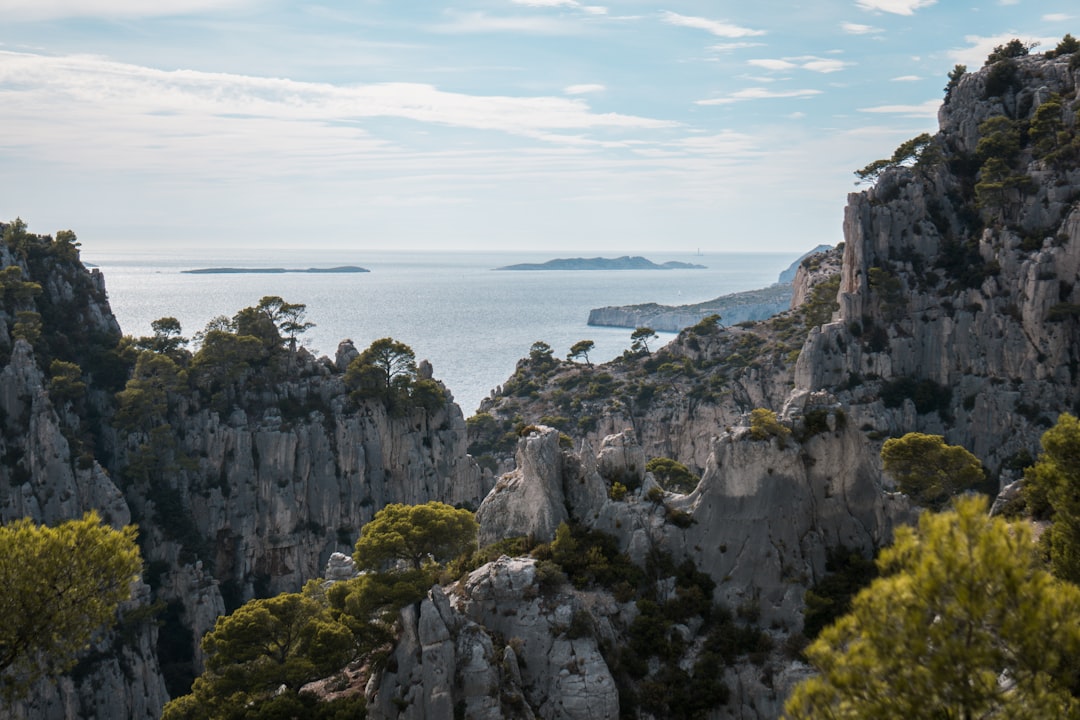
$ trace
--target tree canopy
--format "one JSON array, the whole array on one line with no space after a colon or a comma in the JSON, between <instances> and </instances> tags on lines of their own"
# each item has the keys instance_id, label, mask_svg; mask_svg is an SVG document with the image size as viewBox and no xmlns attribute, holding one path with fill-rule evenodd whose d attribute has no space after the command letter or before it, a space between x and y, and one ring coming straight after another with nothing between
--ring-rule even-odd
<instances>
[{"instance_id":1,"label":"tree canopy","mask_svg":"<svg viewBox=\"0 0 1080 720\"><path fill-rule=\"evenodd\" d=\"M399 413L412 404L432 412L445 403L446 395L440 384L429 378L418 378L415 354L412 348L406 344L389 337L377 340L350 362L344 377L345 384L350 389L353 400L358 402L369 399L381 400L387 409L394 413Z\"/></svg>"},{"instance_id":2,"label":"tree canopy","mask_svg":"<svg viewBox=\"0 0 1080 720\"><path fill-rule=\"evenodd\" d=\"M9 700L24 694L31 684L44 676L61 673L73 667L80 652L89 646L94 634L113 623L119 603L131 598L132 583L139 577L141 566L134 525L116 530L104 524L96 513L90 512L79 520L68 521L54 527L40 526L25 518L0 527L0 637L0 695Z\"/></svg>"},{"instance_id":3,"label":"tree canopy","mask_svg":"<svg viewBox=\"0 0 1080 720\"><path fill-rule=\"evenodd\" d=\"M985 474L979 460L963 447L946 445L942 436L911 432L899 438L891 438L884 443L881 454L885 471L895 478L901 491L911 496L912 500L922 506L937 509L943 506L954 494L978 485L985 480Z\"/></svg>"},{"instance_id":4,"label":"tree canopy","mask_svg":"<svg viewBox=\"0 0 1080 720\"><path fill-rule=\"evenodd\" d=\"M655 331L650 327L642 326L636 328L631 334L631 349L636 352L642 352L647 355L651 353L648 344L648 340L657 338Z\"/></svg>"},{"instance_id":5,"label":"tree canopy","mask_svg":"<svg viewBox=\"0 0 1080 720\"><path fill-rule=\"evenodd\" d=\"M1043 451L1035 465L1026 471L1024 493L1029 509L1036 518L1050 518L1053 522L1040 538L1048 554L1053 572L1059 577L1074 583L1080 582L1080 420L1068 413L1061 415L1055 425L1044 433L1041 440Z\"/></svg>"},{"instance_id":6,"label":"tree canopy","mask_svg":"<svg viewBox=\"0 0 1080 720\"><path fill-rule=\"evenodd\" d=\"M930 134L924 133L902 143L894 152L891 158L877 160L854 172L861 182L875 182L885 170L903 166L909 166L923 172L939 162L942 157L941 152Z\"/></svg>"},{"instance_id":7,"label":"tree canopy","mask_svg":"<svg viewBox=\"0 0 1080 720\"><path fill-rule=\"evenodd\" d=\"M398 561L405 561L418 570L429 559L439 563L448 562L476 544L478 526L471 511L458 509L440 502L432 501L421 505L390 504L375 514L374 518L363 527L355 548L354 559L359 567L365 569L381 569Z\"/></svg>"},{"instance_id":8,"label":"tree canopy","mask_svg":"<svg viewBox=\"0 0 1080 720\"><path fill-rule=\"evenodd\" d=\"M206 656L206 671L196 680L191 694L176 699L166 705L162 720L207 720L274 717L272 710L283 704L282 695L290 698L288 705L305 705L298 692L306 683L332 675L358 656L358 650L352 630L330 610L319 581L312 581L299 593L288 593L269 598L249 601L230 615L219 617L213 630L204 637L201 644ZM305 712L304 717L318 717Z\"/></svg>"},{"instance_id":9,"label":"tree canopy","mask_svg":"<svg viewBox=\"0 0 1080 720\"><path fill-rule=\"evenodd\" d=\"M1043 719L1080 717L1080 705L1069 691L1080 646L1080 588L1054 578L1042 568L1029 526L989 517L985 497L973 496L958 499L953 511L942 513L923 512L917 528L899 527L893 546L883 551L877 561L882 575L854 599L851 612L824 631L805 653L820 674L796 686L784 709L791 720L826 718L837 720L936 718L967 720L978 718Z\"/></svg>"},{"instance_id":10,"label":"tree canopy","mask_svg":"<svg viewBox=\"0 0 1080 720\"><path fill-rule=\"evenodd\" d=\"M573 360L577 358L583 358L587 366L591 368L592 364L589 359L588 353L594 349L595 345L594 341L590 340L581 340L572 345L567 356L567 360Z\"/></svg>"}]
</instances>

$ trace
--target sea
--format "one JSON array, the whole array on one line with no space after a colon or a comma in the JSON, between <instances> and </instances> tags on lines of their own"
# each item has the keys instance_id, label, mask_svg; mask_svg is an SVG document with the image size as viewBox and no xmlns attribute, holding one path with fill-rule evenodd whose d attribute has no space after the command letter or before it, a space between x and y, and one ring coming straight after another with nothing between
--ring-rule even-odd
<instances>
[{"instance_id":1,"label":"sea","mask_svg":"<svg viewBox=\"0 0 1080 720\"><path fill-rule=\"evenodd\" d=\"M82 261L103 271L111 307L125 335L150 335L153 320L170 315L180 321L185 337L191 337L216 316L230 316L270 294L306 306L306 320L316 324L301 337L301 343L315 354L333 357L340 341L350 338L360 351L378 338L391 337L412 347L418 360L430 360L436 378L444 382L467 417L474 413L482 400L513 374L517 360L527 355L534 341L546 341L561 359L578 340L591 339L596 345L588 359L598 363L615 358L630 346L630 329L587 326L590 308L654 302L669 305L697 303L730 293L769 286L799 255L794 253L676 253L659 251L638 253L657 263L680 261L705 265L705 269L591 271L503 271L495 268L521 263L540 263L559 257L612 257L613 253L474 252L412 252L321 250L236 250L148 252L95 252L83 247ZM304 269L333 267L351 264L369 269L370 273L190 274L183 270L223 267ZM662 332L654 347L670 341L675 335Z\"/></svg>"}]
</instances>

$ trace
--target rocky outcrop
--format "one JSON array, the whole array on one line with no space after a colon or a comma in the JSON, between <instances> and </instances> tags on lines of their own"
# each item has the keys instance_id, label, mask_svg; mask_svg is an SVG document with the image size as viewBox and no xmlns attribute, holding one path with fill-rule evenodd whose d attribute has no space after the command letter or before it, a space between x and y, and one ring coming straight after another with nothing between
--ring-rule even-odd
<instances>
[{"instance_id":1,"label":"rocky outcrop","mask_svg":"<svg viewBox=\"0 0 1080 720\"><path fill-rule=\"evenodd\" d=\"M279 345L247 371L247 381L231 385L177 385L153 404L143 423L112 426L116 394L138 350L130 345L118 352L119 330L107 304L101 275L83 269L72 245L28 234L0 248L0 260L7 269L0 317L0 520L27 517L50 525L94 509L113 524L139 523L148 586L131 613L121 614L121 630L102 639L73 674L53 685L42 684L24 704L4 707L0 713L37 718L157 717L169 695L163 675L171 679L173 693L181 693L202 664L198 641L222 614L254 595L299 590L304 581L319 576L335 551L350 552L363 524L388 502L419 503L434 499L461 506L477 506L492 484L465 452L465 421L448 391L432 379L431 364L420 363L417 379L428 383L429 396L446 400L393 408L379 400L350 400L342 374L359 352L345 341L333 361ZM42 357L61 359L83 370L78 387L55 397ZM192 360L182 349L170 357L184 366ZM166 626L160 634L153 616L158 612ZM40 334L21 325L40 321Z\"/></svg>"},{"instance_id":2,"label":"rocky outcrop","mask_svg":"<svg viewBox=\"0 0 1080 720\"><path fill-rule=\"evenodd\" d=\"M557 527L568 519L562 480L562 459L559 447L559 432L552 428L538 427L528 432L518 443L517 468L498 480L494 488L484 499L477 512L477 520L480 524L480 546L486 546L506 537L527 536L539 542L549 542L554 538Z\"/></svg>"},{"instance_id":3,"label":"rocky outcrop","mask_svg":"<svg viewBox=\"0 0 1080 720\"><path fill-rule=\"evenodd\" d=\"M1027 122L1053 92L1071 98L1078 80L1067 59L1032 56L1014 60L1018 81L1001 96L987 97L987 71L963 76L939 112L941 130L934 141L949 160L923 172L903 167L885 171L872 189L849 196L844 223L846 240L837 321L810 335L796 369L796 385L810 389L852 387L839 392L857 422L885 435L915 430L944 434L949 442L969 448L995 473L1011 465L1010 459L1037 452L1039 434L1063 411L1072 410L1080 398L1075 369L1079 363L1076 319L1069 309L1080 301L1080 207L1080 171L1074 166L1051 166L1036 157L1034 147L1022 149L1014 171L1025 178L1025 191L1015 190L999 203L976 209L971 186L981 175L967 176L950 169L972 163L982 121L998 116L1008 122ZM935 388L941 403L918 402L910 396L876 401L881 391L902 383ZM1077 132L1075 115L1066 101L1060 120L1066 137Z\"/></svg>"},{"instance_id":4,"label":"rocky outcrop","mask_svg":"<svg viewBox=\"0 0 1080 720\"><path fill-rule=\"evenodd\" d=\"M452 717L456 707L467 717L495 720L502 718L576 719L619 718L618 690L592 631L575 626L575 614L581 624L586 600L566 585L554 592L541 588L534 560L503 557L474 571L446 594L436 586L417 607L407 607L401 614L402 633L390 661L377 686L369 688L371 718L431 719Z\"/></svg>"}]
</instances>

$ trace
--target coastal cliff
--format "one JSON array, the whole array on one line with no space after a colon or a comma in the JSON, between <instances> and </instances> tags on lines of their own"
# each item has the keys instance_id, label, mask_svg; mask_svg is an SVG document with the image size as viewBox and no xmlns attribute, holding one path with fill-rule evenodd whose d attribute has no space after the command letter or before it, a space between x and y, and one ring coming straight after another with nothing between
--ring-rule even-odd
<instances>
[{"instance_id":1,"label":"coastal cliff","mask_svg":"<svg viewBox=\"0 0 1080 720\"><path fill-rule=\"evenodd\" d=\"M137 522L146 573L137 600L121 614L119 630L102 639L73 672L56 684L42 682L28 700L5 708L8 715L46 720L83 717L158 717L168 696L183 693L202 664L197 642L219 616L252 597L298 590L305 581L320 576L333 551L350 551L364 523L389 502L418 503L433 499L475 508L491 484L465 451L465 419L447 391L439 389L436 402L392 410L379 400L351 400L343 378L347 364L359 352L346 340L334 360L314 358L303 349L289 350L279 337L261 355L240 363L226 356L200 370L183 351L141 352L121 332L109 309L101 274L84 269L73 244L30 234L17 225L0 251L5 274L5 301L0 321L0 404L3 428L0 438L0 516L5 521L23 517L51 525L93 509L114 526ZM419 375L430 382L430 366L420 363ZM75 370L61 376L56 360Z\"/></svg>"}]
</instances>

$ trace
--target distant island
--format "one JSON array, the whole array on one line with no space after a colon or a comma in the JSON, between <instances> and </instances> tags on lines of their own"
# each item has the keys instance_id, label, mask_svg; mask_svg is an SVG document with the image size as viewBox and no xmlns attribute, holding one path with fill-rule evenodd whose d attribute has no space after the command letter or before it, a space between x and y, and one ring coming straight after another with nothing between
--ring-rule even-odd
<instances>
[{"instance_id":1,"label":"distant island","mask_svg":"<svg viewBox=\"0 0 1080 720\"><path fill-rule=\"evenodd\" d=\"M616 258L565 258L555 259L542 263L524 263L495 268L497 270L532 271L555 270L659 270L682 269L705 269L706 266L690 263L671 261L660 264L655 263L641 256L624 256Z\"/></svg>"},{"instance_id":2,"label":"distant island","mask_svg":"<svg viewBox=\"0 0 1080 720\"><path fill-rule=\"evenodd\" d=\"M365 273L370 272L368 269L356 266L337 266L339 267L323 268L291 269L283 268L241 268L223 267L182 270L181 273L196 274L272 274L295 273L312 273L316 274L329 273Z\"/></svg>"}]
</instances>

